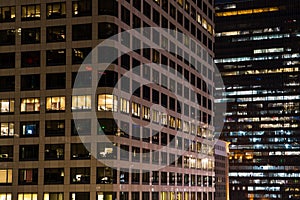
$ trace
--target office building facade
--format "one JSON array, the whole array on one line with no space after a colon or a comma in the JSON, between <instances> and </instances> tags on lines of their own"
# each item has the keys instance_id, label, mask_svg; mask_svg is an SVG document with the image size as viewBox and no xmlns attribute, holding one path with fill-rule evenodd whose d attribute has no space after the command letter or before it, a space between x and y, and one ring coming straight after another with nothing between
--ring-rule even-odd
<instances>
[{"instance_id":1,"label":"office building facade","mask_svg":"<svg viewBox=\"0 0 300 200\"><path fill-rule=\"evenodd\" d=\"M213 127L210 123L214 114L212 108L213 97L210 92L214 86L212 76L214 70L212 66L213 48L213 5L211 0L144 0L77 0L67 1L39 0L17 1L1 0L0 5L0 121L1 128L0 141L0 198L4 200L96 200L140 200L164 200L168 199L187 200L213 200L215 191L214 184L214 145L212 139ZM104 40L116 34L134 28L151 27L153 26L171 29L170 33L181 46L154 30L146 31L141 33L162 48L156 50L134 35L122 39L123 45L136 50L118 57L104 72L93 66L95 60L92 55L91 65L85 65L85 71L77 72L83 62L88 63L86 59L91 51ZM142 85L132 77L118 81L127 72L136 66L141 66L140 71L135 71L135 75L152 83L148 85ZM132 163L116 168L105 164L104 160L111 160L117 163ZM113 95L113 89L130 94L129 98ZM185 34L184 38L176 38L176 31ZM117 122L113 118L113 112L122 117ZM110 138L110 143L92 139ZM157 69L144 65L149 63L157 64ZM80 113L80 119L73 120L76 113ZM92 95L92 87L96 87L96 96ZM159 105L161 109L155 110L151 105ZM168 151L157 151L168 145ZM96 119L92 118L90 113L96 113ZM191 87L183 85L184 79ZM174 46L176 53L169 53ZM116 55L122 55L119 48ZM151 124L150 129L144 124ZM129 88L137 88L134 92Z\"/></svg>"},{"instance_id":2,"label":"office building facade","mask_svg":"<svg viewBox=\"0 0 300 200\"><path fill-rule=\"evenodd\" d=\"M293 0L282 1L278 0L272 1L216 1L216 63L222 75L226 89L226 98L218 101L224 101L228 102L225 125L221 136L230 143L230 174L230 199L300 199L299 168L299 135L300 131L299 124L299 87L300 83L299 68L299 44L300 40L299 36L300 18L299 12L300 2Z\"/></svg>"}]
</instances>

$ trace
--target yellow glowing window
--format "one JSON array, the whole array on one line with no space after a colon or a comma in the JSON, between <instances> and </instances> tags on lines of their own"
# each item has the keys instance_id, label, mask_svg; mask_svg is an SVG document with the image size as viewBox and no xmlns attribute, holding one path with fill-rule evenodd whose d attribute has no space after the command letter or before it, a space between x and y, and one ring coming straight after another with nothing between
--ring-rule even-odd
<instances>
[{"instance_id":1,"label":"yellow glowing window","mask_svg":"<svg viewBox=\"0 0 300 200\"><path fill-rule=\"evenodd\" d=\"M226 16L243 15L248 14L257 13L272 12L277 11L280 9L277 7L267 7L269 8L264 8L250 9L244 10L232 11L222 12L216 13L216 16L222 17L221 16L225 17Z\"/></svg>"},{"instance_id":2,"label":"yellow glowing window","mask_svg":"<svg viewBox=\"0 0 300 200\"><path fill-rule=\"evenodd\" d=\"M117 102L118 104L117 98L116 96L109 94L100 94L102 95L98 95L98 110L101 111L117 111Z\"/></svg>"}]
</instances>

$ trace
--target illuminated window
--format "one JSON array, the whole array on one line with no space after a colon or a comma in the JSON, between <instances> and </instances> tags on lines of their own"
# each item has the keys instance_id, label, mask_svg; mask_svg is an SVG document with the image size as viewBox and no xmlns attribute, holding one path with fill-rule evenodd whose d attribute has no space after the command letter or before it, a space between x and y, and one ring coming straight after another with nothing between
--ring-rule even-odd
<instances>
[{"instance_id":1,"label":"illuminated window","mask_svg":"<svg viewBox=\"0 0 300 200\"><path fill-rule=\"evenodd\" d=\"M116 197L116 195L117 197L116 192L97 192L97 200L112 200L117 199ZM80 200L87 200L85 199L77 199Z\"/></svg>"},{"instance_id":2,"label":"illuminated window","mask_svg":"<svg viewBox=\"0 0 300 200\"><path fill-rule=\"evenodd\" d=\"M103 142L102 143L98 143L97 145L98 159L117 159L117 145L116 143L106 142L107 143Z\"/></svg>"},{"instance_id":3,"label":"illuminated window","mask_svg":"<svg viewBox=\"0 0 300 200\"><path fill-rule=\"evenodd\" d=\"M27 137L38 136L39 134L39 122L35 122L37 121L33 122L21 122L20 125L20 132L21 130L20 136L23 137Z\"/></svg>"},{"instance_id":4,"label":"illuminated window","mask_svg":"<svg viewBox=\"0 0 300 200\"><path fill-rule=\"evenodd\" d=\"M201 16L198 12L197 15L197 21L200 25L202 23L201 20Z\"/></svg>"},{"instance_id":5,"label":"illuminated window","mask_svg":"<svg viewBox=\"0 0 300 200\"><path fill-rule=\"evenodd\" d=\"M189 133L190 131L190 126L188 121L184 121L183 126L183 131Z\"/></svg>"},{"instance_id":6,"label":"illuminated window","mask_svg":"<svg viewBox=\"0 0 300 200\"><path fill-rule=\"evenodd\" d=\"M182 130L182 120L178 118L176 120L176 124L177 130Z\"/></svg>"},{"instance_id":7,"label":"illuminated window","mask_svg":"<svg viewBox=\"0 0 300 200\"><path fill-rule=\"evenodd\" d=\"M84 95L80 96L72 96L72 108L73 112L75 110L87 110L91 109L91 95Z\"/></svg>"},{"instance_id":8,"label":"illuminated window","mask_svg":"<svg viewBox=\"0 0 300 200\"><path fill-rule=\"evenodd\" d=\"M35 20L40 19L40 5L36 4L37 5L30 5L22 6L21 11L22 9L22 14L21 16L22 20Z\"/></svg>"},{"instance_id":9,"label":"illuminated window","mask_svg":"<svg viewBox=\"0 0 300 200\"><path fill-rule=\"evenodd\" d=\"M13 6L8 6L6 7L0 7L0 22L8 22L15 21L15 7Z\"/></svg>"},{"instance_id":10,"label":"illuminated window","mask_svg":"<svg viewBox=\"0 0 300 200\"><path fill-rule=\"evenodd\" d=\"M50 192L52 193L44 193L44 197L43 200L64 200L64 194L62 193L56 193Z\"/></svg>"},{"instance_id":11,"label":"illuminated window","mask_svg":"<svg viewBox=\"0 0 300 200\"><path fill-rule=\"evenodd\" d=\"M92 14L92 1L90 0L73 0L72 3L72 15L75 16L88 16Z\"/></svg>"},{"instance_id":12,"label":"illuminated window","mask_svg":"<svg viewBox=\"0 0 300 200\"><path fill-rule=\"evenodd\" d=\"M120 111L124 113L129 113L129 101L123 98L120 98Z\"/></svg>"},{"instance_id":13,"label":"illuminated window","mask_svg":"<svg viewBox=\"0 0 300 200\"><path fill-rule=\"evenodd\" d=\"M61 96L62 97L47 97L46 100L46 110L49 111L64 111L65 109L65 97Z\"/></svg>"},{"instance_id":14,"label":"illuminated window","mask_svg":"<svg viewBox=\"0 0 300 200\"><path fill-rule=\"evenodd\" d=\"M0 193L0 199L3 200L12 200L12 193Z\"/></svg>"},{"instance_id":15,"label":"illuminated window","mask_svg":"<svg viewBox=\"0 0 300 200\"><path fill-rule=\"evenodd\" d=\"M37 193L19 193L18 196L18 200L38 200L37 195Z\"/></svg>"},{"instance_id":16,"label":"illuminated window","mask_svg":"<svg viewBox=\"0 0 300 200\"><path fill-rule=\"evenodd\" d=\"M161 117L160 115L161 119L161 124L165 126L169 125L168 124L168 117L166 113L161 113Z\"/></svg>"},{"instance_id":17,"label":"illuminated window","mask_svg":"<svg viewBox=\"0 0 300 200\"><path fill-rule=\"evenodd\" d=\"M75 168L71 168L70 171L70 183L75 184L89 184L90 182L90 168L86 167L77 167Z\"/></svg>"},{"instance_id":18,"label":"illuminated window","mask_svg":"<svg viewBox=\"0 0 300 200\"><path fill-rule=\"evenodd\" d=\"M109 94L101 94L99 95L98 96L98 111L112 111L116 112L117 110L117 102L118 104L117 98L116 96Z\"/></svg>"},{"instance_id":19,"label":"illuminated window","mask_svg":"<svg viewBox=\"0 0 300 200\"><path fill-rule=\"evenodd\" d=\"M40 99L38 98L24 98L26 99L21 99L21 112L36 112L40 111Z\"/></svg>"},{"instance_id":20,"label":"illuminated window","mask_svg":"<svg viewBox=\"0 0 300 200\"><path fill-rule=\"evenodd\" d=\"M132 103L132 116L136 117L140 117L140 104L133 102Z\"/></svg>"},{"instance_id":21,"label":"illuminated window","mask_svg":"<svg viewBox=\"0 0 300 200\"><path fill-rule=\"evenodd\" d=\"M66 15L66 3L64 2L65 3L59 2L55 3L47 4L47 18L64 18Z\"/></svg>"},{"instance_id":22,"label":"illuminated window","mask_svg":"<svg viewBox=\"0 0 300 200\"><path fill-rule=\"evenodd\" d=\"M155 110L152 110L152 122L157 123L159 123L159 111Z\"/></svg>"},{"instance_id":23,"label":"illuminated window","mask_svg":"<svg viewBox=\"0 0 300 200\"><path fill-rule=\"evenodd\" d=\"M177 3L181 6L183 6L183 0L177 0Z\"/></svg>"},{"instance_id":24,"label":"illuminated window","mask_svg":"<svg viewBox=\"0 0 300 200\"><path fill-rule=\"evenodd\" d=\"M170 128L174 128L175 130L176 126L176 118L172 116L169 116L169 124Z\"/></svg>"},{"instance_id":25,"label":"illuminated window","mask_svg":"<svg viewBox=\"0 0 300 200\"><path fill-rule=\"evenodd\" d=\"M4 122L0 123L1 129L0 137L6 137L13 136L14 134L14 123L2 123Z\"/></svg>"},{"instance_id":26,"label":"illuminated window","mask_svg":"<svg viewBox=\"0 0 300 200\"><path fill-rule=\"evenodd\" d=\"M0 184L11 184L12 182L12 169L0 169Z\"/></svg>"},{"instance_id":27,"label":"illuminated window","mask_svg":"<svg viewBox=\"0 0 300 200\"><path fill-rule=\"evenodd\" d=\"M143 111L142 117L143 115L143 119L148 120L149 122L150 118L150 108L145 106L141 107L143 108L142 112Z\"/></svg>"}]
</instances>

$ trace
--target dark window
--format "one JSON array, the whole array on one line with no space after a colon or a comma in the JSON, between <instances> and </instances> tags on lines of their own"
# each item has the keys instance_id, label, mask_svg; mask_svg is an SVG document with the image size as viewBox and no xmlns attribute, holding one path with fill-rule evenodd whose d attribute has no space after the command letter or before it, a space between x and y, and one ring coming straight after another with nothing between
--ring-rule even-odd
<instances>
[{"instance_id":1,"label":"dark window","mask_svg":"<svg viewBox=\"0 0 300 200\"><path fill-rule=\"evenodd\" d=\"M90 168L86 167L78 167L74 168L70 168L70 183L73 184L89 184L90 182Z\"/></svg>"},{"instance_id":2,"label":"dark window","mask_svg":"<svg viewBox=\"0 0 300 200\"><path fill-rule=\"evenodd\" d=\"M140 135L140 126L138 125L133 124L132 127L132 139L139 140L140 140L141 136Z\"/></svg>"},{"instance_id":3,"label":"dark window","mask_svg":"<svg viewBox=\"0 0 300 200\"><path fill-rule=\"evenodd\" d=\"M120 132L120 136L123 137L129 138L129 123L121 121L120 128L121 128Z\"/></svg>"},{"instance_id":4,"label":"dark window","mask_svg":"<svg viewBox=\"0 0 300 200\"><path fill-rule=\"evenodd\" d=\"M91 87L92 83L92 73L89 71L84 71L80 72L73 72L72 75L72 84L73 88L86 88Z\"/></svg>"},{"instance_id":5,"label":"dark window","mask_svg":"<svg viewBox=\"0 0 300 200\"><path fill-rule=\"evenodd\" d=\"M33 44L40 43L40 28L25 28L27 29L22 29L21 34L21 43L24 44Z\"/></svg>"},{"instance_id":6,"label":"dark window","mask_svg":"<svg viewBox=\"0 0 300 200\"><path fill-rule=\"evenodd\" d=\"M166 28L167 30L168 26L168 22L167 17L166 19L163 15L162 17L162 21L161 19L162 23L161 21L162 25L162 28ZM164 45L163 47L165 48Z\"/></svg>"},{"instance_id":7,"label":"dark window","mask_svg":"<svg viewBox=\"0 0 300 200\"><path fill-rule=\"evenodd\" d=\"M177 173L177 185L180 186L182 185L182 174L181 173Z\"/></svg>"},{"instance_id":8,"label":"dark window","mask_svg":"<svg viewBox=\"0 0 300 200\"><path fill-rule=\"evenodd\" d=\"M129 93L130 91L130 79L128 77L124 76L121 78L121 90L126 92Z\"/></svg>"},{"instance_id":9,"label":"dark window","mask_svg":"<svg viewBox=\"0 0 300 200\"><path fill-rule=\"evenodd\" d=\"M129 146L127 145L120 145L120 158L121 160L125 160L129 161Z\"/></svg>"},{"instance_id":10,"label":"dark window","mask_svg":"<svg viewBox=\"0 0 300 200\"><path fill-rule=\"evenodd\" d=\"M169 109L175 111L176 106L175 101L175 99L171 97L169 97Z\"/></svg>"},{"instance_id":11,"label":"dark window","mask_svg":"<svg viewBox=\"0 0 300 200\"><path fill-rule=\"evenodd\" d=\"M168 12L168 0L162 0L162 8L167 14Z\"/></svg>"},{"instance_id":12,"label":"dark window","mask_svg":"<svg viewBox=\"0 0 300 200\"><path fill-rule=\"evenodd\" d=\"M39 145L20 145L19 150L19 160L22 161L38 161L39 155Z\"/></svg>"},{"instance_id":13,"label":"dark window","mask_svg":"<svg viewBox=\"0 0 300 200\"><path fill-rule=\"evenodd\" d=\"M0 92L14 91L15 89L15 77L13 76L0 76Z\"/></svg>"},{"instance_id":14,"label":"dark window","mask_svg":"<svg viewBox=\"0 0 300 200\"><path fill-rule=\"evenodd\" d=\"M72 64L86 64L91 63L91 55L88 54L90 53L92 49L90 48L73 48L72 51Z\"/></svg>"},{"instance_id":15,"label":"dark window","mask_svg":"<svg viewBox=\"0 0 300 200\"><path fill-rule=\"evenodd\" d=\"M14 29L10 29L8 30L0 30L0 45L14 45L15 43L15 31Z\"/></svg>"},{"instance_id":16,"label":"dark window","mask_svg":"<svg viewBox=\"0 0 300 200\"><path fill-rule=\"evenodd\" d=\"M131 69L130 68L130 56L127 54L123 54L121 57L121 67L127 70Z\"/></svg>"},{"instance_id":17,"label":"dark window","mask_svg":"<svg viewBox=\"0 0 300 200\"><path fill-rule=\"evenodd\" d=\"M15 16L16 12L15 14L16 7L14 6L8 6L4 7L0 7L0 22L11 22L15 21L15 18L16 14Z\"/></svg>"},{"instance_id":18,"label":"dark window","mask_svg":"<svg viewBox=\"0 0 300 200\"><path fill-rule=\"evenodd\" d=\"M92 24L76 24L78 25L73 25L72 28L72 39L73 41L84 40L91 40L92 38Z\"/></svg>"},{"instance_id":19,"label":"dark window","mask_svg":"<svg viewBox=\"0 0 300 200\"><path fill-rule=\"evenodd\" d=\"M87 16L91 16L92 14L92 0L73 0L72 5L72 14L74 17Z\"/></svg>"},{"instance_id":20,"label":"dark window","mask_svg":"<svg viewBox=\"0 0 300 200\"><path fill-rule=\"evenodd\" d=\"M142 138L143 141L149 143L150 143L150 129L148 128L143 127Z\"/></svg>"},{"instance_id":21,"label":"dark window","mask_svg":"<svg viewBox=\"0 0 300 200\"><path fill-rule=\"evenodd\" d=\"M38 183L38 170L37 168L35 169L19 169L19 177L18 184L21 185L37 185Z\"/></svg>"},{"instance_id":22,"label":"dark window","mask_svg":"<svg viewBox=\"0 0 300 200\"><path fill-rule=\"evenodd\" d=\"M131 184L139 184L140 182L140 173L138 169L132 169L131 172Z\"/></svg>"},{"instance_id":23,"label":"dark window","mask_svg":"<svg viewBox=\"0 0 300 200\"><path fill-rule=\"evenodd\" d=\"M119 176L120 180L120 184L128 184L129 182L129 174L128 170L130 169L126 169L120 168L120 178Z\"/></svg>"},{"instance_id":24,"label":"dark window","mask_svg":"<svg viewBox=\"0 0 300 200\"><path fill-rule=\"evenodd\" d=\"M176 173L174 172L169 172L169 184L171 185L175 185L175 179Z\"/></svg>"},{"instance_id":25,"label":"dark window","mask_svg":"<svg viewBox=\"0 0 300 200\"><path fill-rule=\"evenodd\" d=\"M117 182L117 170L115 169L113 169L109 167L98 167L97 170L97 177L96 181L98 181L95 183L100 184L116 184Z\"/></svg>"},{"instance_id":26,"label":"dark window","mask_svg":"<svg viewBox=\"0 0 300 200\"><path fill-rule=\"evenodd\" d=\"M162 185L166 185L167 183L167 174L169 173L165 172L161 172L161 183Z\"/></svg>"},{"instance_id":27,"label":"dark window","mask_svg":"<svg viewBox=\"0 0 300 200\"><path fill-rule=\"evenodd\" d=\"M135 96L140 97L141 93L140 83L136 81L132 80L132 94Z\"/></svg>"},{"instance_id":28,"label":"dark window","mask_svg":"<svg viewBox=\"0 0 300 200\"><path fill-rule=\"evenodd\" d=\"M98 39L106 39L118 33L118 26L116 24L112 23L104 22L100 22L102 23L98 23Z\"/></svg>"},{"instance_id":29,"label":"dark window","mask_svg":"<svg viewBox=\"0 0 300 200\"><path fill-rule=\"evenodd\" d=\"M150 60L151 52L151 47L150 49L148 45L144 43L143 46L143 57L144 57L149 60Z\"/></svg>"},{"instance_id":30,"label":"dark window","mask_svg":"<svg viewBox=\"0 0 300 200\"><path fill-rule=\"evenodd\" d=\"M133 13L133 28L140 28L141 26L141 19L135 15Z\"/></svg>"},{"instance_id":31,"label":"dark window","mask_svg":"<svg viewBox=\"0 0 300 200\"><path fill-rule=\"evenodd\" d=\"M152 89L152 102L156 104L159 104L159 91Z\"/></svg>"},{"instance_id":32,"label":"dark window","mask_svg":"<svg viewBox=\"0 0 300 200\"><path fill-rule=\"evenodd\" d=\"M153 15L152 13L154 23L156 23L159 27L160 25L160 16L159 12L154 9L153 10Z\"/></svg>"},{"instance_id":33,"label":"dark window","mask_svg":"<svg viewBox=\"0 0 300 200\"><path fill-rule=\"evenodd\" d=\"M159 200L159 192L152 192L152 200Z\"/></svg>"},{"instance_id":34,"label":"dark window","mask_svg":"<svg viewBox=\"0 0 300 200\"><path fill-rule=\"evenodd\" d=\"M70 200L71 198L72 196L72 200L90 200L90 192L73 192L71 193L70 194Z\"/></svg>"},{"instance_id":35,"label":"dark window","mask_svg":"<svg viewBox=\"0 0 300 200\"><path fill-rule=\"evenodd\" d=\"M124 7L122 5L121 10L121 20L125 23L130 26L130 21L131 23L130 16L130 11Z\"/></svg>"},{"instance_id":36,"label":"dark window","mask_svg":"<svg viewBox=\"0 0 300 200\"><path fill-rule=\"evenodd\" d=\"M64 160L64 144L46 144L45 147L45 156L44 154L45 158L43 159L48 160Z\"/></svg>"},{"instance_id":37,"label":"dark window","mask_svg":"<svg viewBox=\"0 0 300 200\"><path fill-rule=\"evenodd\" d=\"M168 107L168 96L164 94L161 93L161 105L166 108Z\"/></svg>"},{"instance_id":38,"label":"dark window","mask_svg":"<svg viewBox=\"0 0 300 200\"><path fill-rule=\"evenodd\" d=\"M152 171L152 184L155 185L159 184L159 171Z\"/></svg>"},{"instance_id":39,"label":"dark window","mask_svg":"<svg viewBox=\"0 0 300 200\"><path fill-rule=\"evenodd\" d=\"M177 11L177 22L182 25L183 25L183 15L178 9Z\"/></svg>"},{"instance_id":40,"label":"dark window","mask_svg":"<svg viewBox=\"0 0 300 200\"><path fill-rule=\"evenodd\" d=\"M71 143L71 160L79 160L90 159L90 144L77 143L73 143L72 145Z\"/></svg>"},{"instance_id":41,"label":"dark window","mask_svg":"<svg viewBox=\"0 0 300 200\"><path fill-rule=\"evenodd\" d=\"M109 70L102 72L98 72L99 75L98 75L100 79L98 83L98 87L115 87L115 85L118 81L118 73L114 71L107 71Z\"/></svg>"},{"instance_id":42,"label":"dark window","mask_svg":"<svg viewBox=\"0 0 300 200\"><path fill-rule=\"evenodd\" d=\"M144 149L143 147L142 152L142 162L145 163L150 163L150 153L151 153L149 149Z\"/></svg>"},{"instance_id":43,"label":"dark window","mask_svg":"<svg viewBox=\"0 0 300 200\"><path fill-rule=\"evenodd\" d=\"M137 10L141 11L141 2L143 1L139 0L133 0L133 5Z\"/></svg>"},{"instance_id":44,"label":"dark window","mask_svg":"<svg viewBox=\"0 0 300 200\"><path fill-rule=\"evenodd\" d=\"M152 130L152 143L155 144L159 144L159 132L155 131L157 130Z\"/></svg>"},{"instance_id":45,"label":"dark window","mask_svg":"<svg viewBox=\"0 0 300 200\"><path fill-rule=\"evenodd\" d=\"M47 7L47 17L48 19L65 18L66 16L66 3L58 2L54 3L51 3L47 4L46 9Z\"/></svg>"},{"instance_id":46,"label":"dark window","mask_svg":"<svg viewBox=\"0 0 300 200\"><path fill-rule=\"evenodd\" d=\"M66 85L66 74L64 73L54 73L52 74L46 74L46 87L47 91L49 89L65 89Z\"/></svg>"},{"instance_id":47,"label":"dark window","mask_svg":"<svg viewBox=\"0 0 300 200\"><path fill-rule=\"evenodd\" d=\"M46 65L49 66L65 65L66 63L66 51L63 49L59 49L61 50L47 50L46 55Z\"/></svg>"},{"instance_id":48,"label":"dark window","mask_svg":"<svg viewBox=\"0 0 300 200\"><path fill-rule=\"evenodd\" d=\"M150 101L150 87L143 85L143 99Z\"/></svg>"},{"instance_id":49,"label":"dark window","mask_svg":"<svg viewBox=\"0 0 300 200\"><path fill-rule=\"evenodd\" d=\"M13 146L9 146L1 145L0 148L0 162L6 162L13 161Z\"/></svg>"},{"instance_id":50,"label":"dark window","mask_svg":"<svg viewBox=\"0 0 300 200\"><path fill-rule=\"evenodd\" d=\"M140 162L140 148L138 147L132 147L131 156L132 154L131 158L132 156L132 162Z\"/></svg>"},{"instance_id":51,"label":"dark window","mask_svg":"<svg viewBox=\"0 0 300 200\"><path fill-rule=\"evenodd\" d=\"M34 74L30 75L22 75L21 78L21 89L22 91L29 90L39 90L40 88L40 75L38 74Z\"/></svg>"},{"instance_id":52,"label":"dark window","mask_svg":"<svg viewBox=\"0 0 300 200\"><path fill-rule=\"evenodd\" d=\"M14 68L15 66L15 53L0 53L0 69L9 68Z\"/></svg>"},{"instance_id":53,"label":"dark window","mask_svg":"<svg viewBox=\"0 0 300 200\"><path fill-rule=\"evenodd\" d=\"M99 0L98 3L98 14L101 15L109 15L117 17L118 15L118 1L114 0L106 1L108 0Z\"/></svg>"},{"instance_id":54,"label":"dark window","mask_svg":"<svg viewBox=\"0 0 300 200\"><path fill-rule=\"evenodd\" d=\"M21 122L20 125L20 137L35 137L39 136L39 122Z\"/></svg>"},{"instance_id":55,"label":"dark window","mask_svg":"<svg viewBox=\"0 0 300 200\"><path fill-rule=\"evenodd\" d=\"M98 119L99 128L98 129L98 134L101 135L103 134L108 135L116 135L120 134L118 132L118 126L115 120L114 119L110 119L100 118L102 119Z\"/></svg>"},{"instance_id":56,"label":"dark window","mask_svg":"<svg viewBox=\"0 0 300 200\"><path fill-rule=\"evenodd\" d=\"M71 135L79 135L77 134L84 135L90 135L91 133L91 119L77 119L74 121L73 119L71 122Z\"/></svg>"},{"instance_id":57,"label":"dark window","mask_svg":"<svg viewBox=\"0 0 300 200\"><path fill-rule=\"evenodd\" d=\"M143 4L143 14L150 19L151 19L151 7L149 3L148 5L148 3L144 1Z\"/></svg>"},{"instance_id":58,"label":"dark window","mask_svg":"<svg viewBox=\"0 0 300 200\"><path fill-rule=\"evenodd\" d=\"M27 52L21 52L21 67L39 67L40 65L40 52L38 51L29 51Z\"/></svg>"},{"instance_id":59,"label":"dark window","mask_svg":"<svg viewBox=\"0 0 300 200\"><path fill-rule=\"evenodd\" d=\"M21 20L39 20L41 16L41 11L40 6L39 4L36 4L32 5L25 5L21 7L21 12L22 10L21 16Z\"/></svg>"},{"instance_id":60,"label":"dark window","mask_svg":"<svg viewBox=\"0 0 300 200\"><path fill-rule=\"evenodd\" d=\"M162 145L166 146L168 143L168 134L163 132L161 132L161 145Z\"/></svg>"},{"instance_id":61,"label":"dark window","mask_svg":"<svg viewBox=\"0 0 300 200\"><path fill-rule=\"evenodd\" d=\"M143 170L142 177L142 184L145 185L149 185L150 183L150 172L145 170Z\"/></svg>"},{"instance_id":62,"label":"dark window","mask_svg":"<svg viewBox=\"0 0 300 200\"><path fill-rule=\"evenodd\" d=\"M171 3L170 5L170 16L174 19L176 19L176 9Z\"/></svg>"},{"instance_id":63,"label":"dark window","mask_svg":"<svg viewBox=\"0 0 300 200\"><path fill-rule=\"evenodd\" d=\"M54 26L52 27L47 27L46 32L47 30L47 42L61 42L66 41L66 27L64 26Z\"/></svg>"},{"instance_id":64,"label":"dark window","mask_svg":"<svg viewBox=\"0 0 300 200\"><path fill-rule=\"evenodd\" d=\"M64 136L65 134L65 121L63 120L48 120L46 121L45 134L47 136Z\"/></svg>"},{"instance_id":65,"label":"dark window","mask_svg":"<svg viewBox=\"0 0 300 200\"><path fill-rule=\"evenodd\" d=\"M64 184L64 169L62 168L45 168L44 171L44 184Z\"/></svg>"},{"instance_id":66,"label":"dark window","mask_svg":"<svg viewBox=\"0 0 300 200\"><path fill-rule=\"evenodd\" d=\"M184 185L187 186L188 186L190 181L189 178L189 174L184 174Z\"/></svg>"}]
</instances>

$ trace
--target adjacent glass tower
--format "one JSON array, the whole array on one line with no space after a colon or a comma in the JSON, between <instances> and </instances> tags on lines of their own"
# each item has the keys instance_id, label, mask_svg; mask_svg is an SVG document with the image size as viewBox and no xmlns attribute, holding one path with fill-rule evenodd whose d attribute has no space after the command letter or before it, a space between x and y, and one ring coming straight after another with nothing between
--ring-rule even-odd
<instances>
[{"instance_id":1,"label":"adjacent glass tower","mask_svg":"<svg viewBox=\"0 0 300 200\"><path fill-rule=\"evenodd\" d=\"M296 0L272 1L263 0L241 1L220 1L216 1L216 63L223 76L226 87L226 98L218 100L228 102L225 125L223 131L222 137L230 142L230 200L241 199L300 199L300 143L300 122L300 112L299 108L300 100L300 74L299 70L300 58L299 46L300 40L300 1Z\"/></svg>"},{"instance_id":2,"label":"adjacent glass tower","mask_svg":"<svg viewBox=\"0 0 300 200\"><path fill-rule=\"evenodd\" d=\"M213 104L213 69L214 24L213 19L214 9L212 0L27 0L0 0L0 7L0 200L7 200L185 200L215 200L214 143L212 139L214 128L212 122L214 117ZM117 58L103 71L95 67L100 58L106 58L112 55L105 51L89 57L89 53L101 42L110 37L121 32L125 33L119 39L123 46L115 51ZM170 30L164 31L144 29L130 35L123 32L132 28L162 27ZM141 66L131 77L125 74L137 66ZM116 169L103 160L119 164ZM84 71L77 72L84 60ZM73 120L76 115L80 115L80 119ZM113 115L120 116L116 122ZM119 94L113 94L114 89L118 90ZM148 40L153 41L152 45L148 45ZM125 53L125 49L135 49ZM223 147L216 152L221 154ZM79 134L85 137L83 142ZM109 141L100 140L108 137ZM95 96L91 88L96 90ZM142 83L148 80L149 84Z\"/></svg>"}]
</instances>

